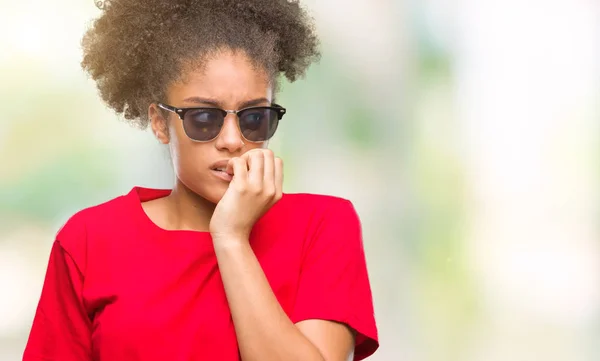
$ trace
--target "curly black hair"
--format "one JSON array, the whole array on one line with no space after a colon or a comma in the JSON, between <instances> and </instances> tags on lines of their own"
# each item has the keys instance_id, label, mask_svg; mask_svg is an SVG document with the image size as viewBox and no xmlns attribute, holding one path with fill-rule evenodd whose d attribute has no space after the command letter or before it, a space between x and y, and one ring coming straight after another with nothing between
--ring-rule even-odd
<instances>
[{"instance_id":1,"label":"curly black hair","mask_svg":"<svg viewBox=\"0 0 600 361\"><path fill-rule=\"evenodd\" d=\"M82 39L83 55L81 66L96 82L100 95L106 104L132 124L145 129L149 122L147 111L149 104L164 98L166 86L178 80L187 66L201 66L208 56L222 49L240 50L245 52L255 65L267 71L276 89L278 78L282 74L291 82L302 76L312 62L319 59L319 43L312 20L296 0L112 0L97 3L104 12L93 23Z\"/></svg>"}]
</instances>

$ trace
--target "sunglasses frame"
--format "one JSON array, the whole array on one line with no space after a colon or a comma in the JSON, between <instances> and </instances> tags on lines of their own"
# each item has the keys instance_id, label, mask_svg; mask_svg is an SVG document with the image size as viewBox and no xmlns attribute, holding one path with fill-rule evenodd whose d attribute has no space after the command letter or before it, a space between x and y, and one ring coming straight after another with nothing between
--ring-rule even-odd
<instances>
[{"instance_id":1,"label":"sunglasses frame","mask_svg":"<svg viewBox=\"0 0 600 361\"><path fill-rule=\"evenodd\" d=\"M192 107L180 108L159 102L157 104L159 108L177 114L184 123L185 114L190 111L199 110L214 110L222 112L224 118L229 114L235 114L238 120L237 123L239 132L245 140L252 143L262 143L267 141L271 138L260 141L253 141L246 138L241 130L240 121L238 114L246 110L261 109L270 109L276 111L278 123L286 113L286 108L274 103L269 106L257 106L249 107L238 110L227 110L216 107ZM198 140L190 137L184 129L186 136L193 141L203 143L210 142L216 139L220 134L223 128L222 124L219 132L214 138L207 140Z\"/></svg>"}]
</instances>

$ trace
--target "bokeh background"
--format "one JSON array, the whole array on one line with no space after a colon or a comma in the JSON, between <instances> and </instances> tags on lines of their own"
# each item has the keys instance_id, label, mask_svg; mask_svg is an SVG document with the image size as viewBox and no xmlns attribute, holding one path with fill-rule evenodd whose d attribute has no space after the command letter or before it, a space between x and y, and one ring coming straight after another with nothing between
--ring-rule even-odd
<instances>
[{"instance_id":1,"label":"bokeh background","mask_svg":"<svg viewBox=\"0 0 600 361\"><path fill-rule=\"evenodd\" d=\"M284 86L280 101L289 111L270 147L286 161L285 191L327 193L352 199L363 221L365 243L382 346L372 360L456 361L600 361L600 4L595 0L304 0L316 20L322 39L324 56L302 81ZM81 35L99 11L90 0L0 0L0 361L20 360L40 292L51 243L58 228L72 213L129 191L133 186L170 187L173 178L166 151L147 133L125 125L101 103L94 87L79 68Z\"/></svg>"}]
</instances>

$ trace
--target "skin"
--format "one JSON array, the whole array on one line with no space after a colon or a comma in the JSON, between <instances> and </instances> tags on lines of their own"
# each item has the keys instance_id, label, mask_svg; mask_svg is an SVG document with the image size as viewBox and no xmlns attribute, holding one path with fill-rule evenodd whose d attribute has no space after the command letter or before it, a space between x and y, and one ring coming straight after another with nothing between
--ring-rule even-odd
<instances>
[{"instance_id":1,"label":"skin","mask_svg":"<svg viewBox=\"0 0 600 361\"><path fill-rule=\"evenodd\" d=\"M193 230L211 233L221 275L234 323L241 355L244 361L295 360L310 360L343 361L353 359L354 334L346 325L324 320L307 320L293 324L279 304L249 243L248 238L253 225L282 196L283 162L261 143L252 143L244 140L238 128L236 115L228 114L220 134L215 140L204 143L194 142L185 135L181 121L177 115L171 113L166 120L154 103L149 108L152 129L160 142L169 145L177 181L170 196L142 203L146 213L160 227L171 230ZM202 68L186 72L181 81L168 86L166 103L178 107L217 106L223 109L237 110L252 105L270 105L273 98L272 87L266 72L253 66L244 53L221 50L207 60ZM215 176L210 169L211 164L223 159L228 160L227 172L234 176L230 183Z\"/></svg>"}]
</instances>

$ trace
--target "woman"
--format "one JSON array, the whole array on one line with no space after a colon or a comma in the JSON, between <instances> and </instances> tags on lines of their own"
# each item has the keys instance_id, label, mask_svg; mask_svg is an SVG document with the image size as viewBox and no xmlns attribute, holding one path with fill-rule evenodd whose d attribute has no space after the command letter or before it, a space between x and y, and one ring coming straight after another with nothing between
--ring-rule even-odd
<instances>
[{"instance_id":1,"label":"woman","mask_svg":"<svg viewBox=\"0 0 600 361\"><path fill-rule=\"evenodd\" d=\"M279 74L294 82L319 55L312 23L297 2L281 0L115 0L105 4L103 12L83 38L83 67L96 82L103 100L118 113L142 128L150 126L158 141L169 146L176 178L172 191L135 187L130 193L74 214L58 233L52 249L43 290L23 359L27 361L56 361L299 360L360 360L372 354L379 347L358 217L350 201L330 196L282 193L283 162L265 147L286 110L274 102Z\"/></svg>"}]
</instances>

